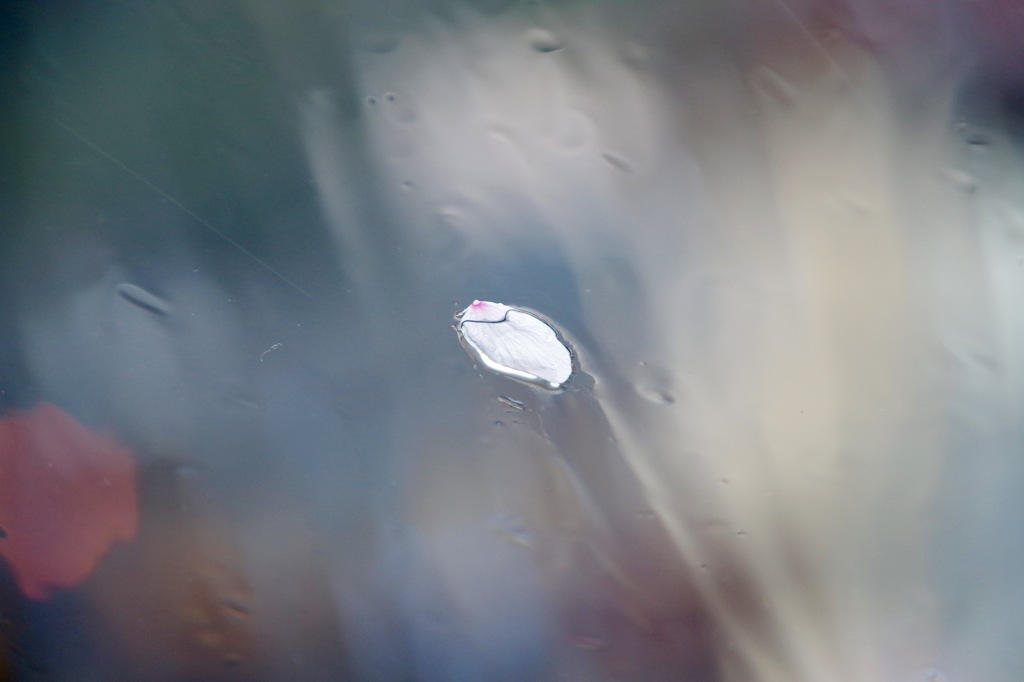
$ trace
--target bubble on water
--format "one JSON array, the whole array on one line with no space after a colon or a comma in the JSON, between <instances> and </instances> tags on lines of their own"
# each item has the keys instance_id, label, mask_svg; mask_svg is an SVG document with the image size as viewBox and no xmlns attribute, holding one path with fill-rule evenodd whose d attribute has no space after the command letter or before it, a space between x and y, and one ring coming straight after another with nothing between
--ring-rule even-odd
<instances>
[{"instance_id":1,"label":"bubble on water","mask_svg":"<svg viewBox=\"0 0 1024 682\"><path fill-rule=\"evenodd\" d=\"M535 28L527 32L527 40L531 47L538 52L547 53L558 51L564 48L563 43L559 40L555 34L547 30Z\"/></svg>"},{"instance_id":2,"label":"bubble on water","mask_svg":"<svg viewBox=\"0 0 1024 682\"><path fill-rule=\"evenodd\" d=\"M159 315L167 316L173 313L173 307L166 301L160 297L136 285L128 283L123 283L116 286L116 291L121 298L130 303L148 312Z\"/></svg>"}]
</instances>

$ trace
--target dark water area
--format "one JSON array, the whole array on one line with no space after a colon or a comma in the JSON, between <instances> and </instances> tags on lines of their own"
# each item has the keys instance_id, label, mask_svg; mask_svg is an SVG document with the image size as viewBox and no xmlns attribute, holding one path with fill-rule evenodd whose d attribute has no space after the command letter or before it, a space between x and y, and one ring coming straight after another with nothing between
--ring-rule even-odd
<instances>
[{"instance_id":1,"label":"dark water area","mask_svg":"<svg viewBox=\"0 0 1024 682\"><path fill-rule=\"evenodd\" d=\"M854 0L640 2L512 0L200 0L23 2L0 2L0 680L651 681L1006 681L1024 680L1024 540L1016 528L1024 508L1024 313L1024 10L1012 0L882 3ZM454 315L479 299L537 311L573 348L577 371L562 391L549 391L489 372L460 346Z\"/></svg>"}]
</instances>

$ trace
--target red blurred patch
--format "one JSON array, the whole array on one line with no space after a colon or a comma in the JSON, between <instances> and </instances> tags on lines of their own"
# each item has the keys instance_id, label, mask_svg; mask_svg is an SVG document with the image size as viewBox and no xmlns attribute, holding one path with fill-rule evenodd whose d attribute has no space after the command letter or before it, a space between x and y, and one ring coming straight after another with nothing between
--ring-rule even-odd
<instances>
[{"instance_id":1,"label":"red blurred patch","mask_svg":"<svg viewBox=\"0 0 1024 682\"><path fill-rule=\"evenodd\" d=\"M20 589L31 599L46 599L52 589L76 585L86 579L114 542L133 540L137 530L137 506L135 464L132 452L112 438L93 431L53 405L42 403L30 410L13 412L0 420L0 554L7 562Z\"/></svg>"}]
</instances>

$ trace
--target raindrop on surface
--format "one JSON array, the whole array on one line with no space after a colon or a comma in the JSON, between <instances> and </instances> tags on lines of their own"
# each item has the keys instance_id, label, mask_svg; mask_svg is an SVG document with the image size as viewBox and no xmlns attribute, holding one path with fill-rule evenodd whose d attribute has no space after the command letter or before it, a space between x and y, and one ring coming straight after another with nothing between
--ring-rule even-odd
<instances>
[{"instance_id":1,"label":"raindrop on surface","mask_svg":"<svg viewBox=\"0 0 1024 682\"><path fill-rule=\"evenodd\" d=\"M233 617L240 620L249 616L250 612L249 608L243 604L233 600L225 600L222 603L227 613Z\"/></svg>"},{"instance_id":2,"label":"raindrop on surface","mask_svg":"<svg viewBox=\"0 0 1024 682\"><path fill-rule=\"evenodd\" d=\"M498 401L504 405L514 410L519 411L525 411L525 405L523 402L519 401L507 396L502 395L498 397Z\"/></svg>"},{"instance_id":3,"label":"raindrop on surface","mask_svg":"<svg viewBox=\"0 0 1024 682\"><path fill-rule=\"evenodd\" d=\"M799 94L795 87L785 78L775 70L763 65L754 68L751 73L750 79L755 89L776 103L788 106L794 105L799 99Z\"/></svg>"},{"instance_id":4,"label":"raindrop on surface","mask_svg":"<svg viewBox=\"0 0 1024 682\"><path fill-rule=\"evenodd\" d=\"M526 547L532 546L534 541L534 534L522 519L511 513L498 513L491 518L487 525L489 529L507 542Z\"/></svg>"},{"instance_id":5,"label":"raindrop on surface","mask_svg":"<svg viewBox=\"0 0 1024 682\"><path fill-rule=\"evenodd\" d=\"M954 121L954 126L961 138L971 146L980 147L984 147L990 145L990 139L988 135L978 130L973 126L964 118L959 118Z\"/></svg>"},{"instance_id":6,"label":"raindrop on surface","mask_svg":"<svg viewBox=\"0 0 1024 682\"><path fill-rule=\"evenodd\" d=\"M571 643L577 648L589 651L599 651L608 648L609 643L606 639L599 637L584 635L575 635L570 638Z\"/></svg>"},{"instance_id":7,"label":"raindrop on surface","mask_svg":"<svg viewBox=\"0 0 1024 682\"><path fill-rule=\"evenodd\" d=\"M440 222L447 226L456 226L459 224L462 214L458 208L451 206L442 206L435 212Z\"/></svg>"},{"instance_id":8,"label":"raindrop on surface","mask_svg":"<svg viewBox=\"0 0 1024 682\"><path fill-rule=\"evenodd\" d=\"M128 283L121 283L116 288L116 292L126 301L148 312L164 316L170 315L173 311L173 306L158 296L136 285Z\"/></svg>"},{"instance_id":9,"label":"raindrop on surface","mask_svg":"<svg viewBox=\"0 0 1024 682\"><path fill-rule=\"evenodd\" d=\"M624 46L623 53L623 61L626 66L635 69L645 69L650 67L652 60L652 54L649 48L639 43L629 42Z\"/></svg>"},{"instance_id":10,"label":"raindrop on surface","mask_svg":"<svg viewBox=\"0 0 1024 682\"><path fill-rule=\"evenodd\" d=\"M675 397L666 391L649 386L640 384L635 387L637 394L649 402L653 404L665 406L671 405L675 403Z\"/></svg>"},{"instance_id":11,"label":"raindrop on surface","mask_svg":"<svg viewBox=\"0 0 1024 682\"><path fill-rule=\"evenodd\" d=\"M390 102L395 102L397 98L396 94L392 92L388 92L383 95L385 101Z\"/></svg>"},{"instance_id":12,"label":"raindrop on surface","mask_svg":"<svg viewBox=\"0 0 1024 682\"><path fill-rule=\"evenodd\" d=\"M378 101L376 97L372 96L369 96L365 98L365 102L366 104L371 106L376 105Z\"/></svg>"},{"instance_id":13,"label":"raindrop on surface","mask_svg":"<svg viewBox=\"0 0 1024 682\"><path fill-rule=\"evenodd\" d=\"M609 152L605 152L601 154L602 159L615 169L626 174L631 171L631 167L630 163L620 156Z\"/></svg>"},{"instance_id":14,"label":"raindrop on surface","mask_svg":"<svg viewBox=\"0 0 1024 682\"><path fill-rule=\"evenodd\" d=\"M527 32L527 39L530 45L535 51L543 53L548 53L561 50L564 46L560 40L551 32L543 29L532 29Z\"/></svg>"},{"instance_id":15,"label":"raindrop on surface","mask_svg":"<svg viewBox=\"0 0 1024 682\"><path fill-rule=\"evenodd\" d=\"M965 193L970 194L974 193L977 189L978 185L976 180L969 174L958 169L951 168L944 171L944 175L956 188Z\"/></svg>"}]
</instances>

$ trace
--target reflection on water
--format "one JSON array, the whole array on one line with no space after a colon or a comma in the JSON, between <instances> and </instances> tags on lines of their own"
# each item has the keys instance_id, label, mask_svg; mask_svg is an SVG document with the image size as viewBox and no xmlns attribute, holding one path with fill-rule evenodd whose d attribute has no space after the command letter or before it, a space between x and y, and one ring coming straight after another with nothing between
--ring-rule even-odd
<instances>
[{"instance_id":1,"label":"reflection on water","mask_svg":"<svg viewBox=\"0 0 1024 682\"><path fill-rule=\"evenodd\" d=\"M852 0L641 2L490 0L211 3L173 0L153 3L21 3L4 8L2 45L0 293L0 680L632 680L813 681L1022 680L1024 542L1017 537L1024 397L1024 205L1024 14L1009 0L883 3ZM479 298L535 310L556 324L578 356L579 370L558 395L477 368L452 333L453 315Z\"/></svg>"}]
</instances>

